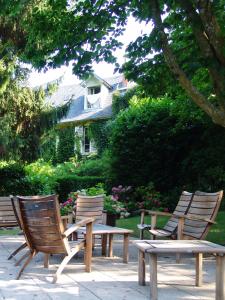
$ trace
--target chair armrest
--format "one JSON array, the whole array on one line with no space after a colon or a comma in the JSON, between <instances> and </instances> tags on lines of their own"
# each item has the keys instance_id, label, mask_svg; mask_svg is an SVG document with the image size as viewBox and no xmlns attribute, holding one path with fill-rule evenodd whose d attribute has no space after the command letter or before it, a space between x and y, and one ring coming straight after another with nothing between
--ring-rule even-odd
<instances>
[{"instance_id":1,"label":"chair armrest","mask_svg":"<svg viewBox=\"0 0 225 300\"><path fill-rule=\"evenodd\" d=\"M174 214L171 216L178 218L178 219L181 218L191 220L199 221L203 221L207 222L211 224L216 224L218 223L209 219L200 217L196 215L180 215Z\"/></svg>"},{"instance_id":2,"label":"chair armrest","mask_svg":"<svg viewBox=\"0 0 225 300\"><path fill-rule=\"evenodd\" d=\"M170 216L171 218L172 214L170 213L158 211L146 210L143 210L150 215L163 216Z\"/></svg>"},{"instance_id":3,"label":"chair armrest","mask_svg":"<svg viewBox=\"0 0 225 300\"><path fill-rule=\"evenodd\" d=\"M64 236L62 237L67 237L73 233L74 232L78 230L79 228L84 226L90 223L93 223L95 219L96 218L86 218L78 222L70 227L62 234Z\"/></svg>"}]
</instances>

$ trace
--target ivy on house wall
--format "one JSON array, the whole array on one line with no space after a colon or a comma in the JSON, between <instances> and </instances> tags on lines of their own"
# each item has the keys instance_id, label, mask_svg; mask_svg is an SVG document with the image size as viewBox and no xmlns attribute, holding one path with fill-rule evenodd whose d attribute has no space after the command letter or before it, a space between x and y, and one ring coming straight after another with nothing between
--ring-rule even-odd
<instances>
[{"instance_id":1,"label":"ivy on house wall","mask_svg":"<svg viewBox=\"0 0 225 300\"><path fill-rule=\"evenodd\" d=\"M58 132L58 139L57 148L56 159L58 163L61 163L67 161L72 157L74 156L75 135L74 130L74 126L70 126L72 127L61 128Z\"/></svg>"},{"instance_id":2,"label":"ivy on house wall","mask_svg":"<svg viewBox=\"0 0 225 300\"><path fill-rule=\"evenodd\" d=\"M88 130L89 138L94 140L98 155L101 155L108 146L109 139L108 134L107 125L108 127L108 120L103 120L89 124Z\"/></svg>"}]
</instances>

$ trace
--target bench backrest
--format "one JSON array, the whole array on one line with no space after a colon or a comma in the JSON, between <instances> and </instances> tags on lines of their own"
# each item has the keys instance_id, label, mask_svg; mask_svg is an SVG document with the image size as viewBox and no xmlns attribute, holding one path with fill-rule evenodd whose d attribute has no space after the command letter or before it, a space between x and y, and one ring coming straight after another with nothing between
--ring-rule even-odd
<instances>
[{"instance_id":1,"label":"bench backrest","mask_svg":"<svg viewBox=\"0 0 225 300\"><path fill-rule=\"evenodd\" d=\"M212 193L208 193L204 192L196 191L193 197L189 208L187 214L191 216L197 216L204 219L208 219L214 221L217 215L221 202L223 194L223 191ZM206 236L212 224L206 221L189 220L185 220L183 232L186 238L197 239L204 239Z\"/></svg>"},{"instance_id":2,"label":"bench backrest","mask_svg":"<svg viewBox=\"0 0 225 300\"><path fill-rule=\"evenodd\" d=\"M16 218L14 212L10 197L0 197L0 227L13 227L18 226L18 223Z\"/></svg>"},{"instance_id":3,"label":"bench backrest","mask_svg":"<svg viewBox=\"0 0 225 300\"><path fill-rule=\"evenodd\" d=\"M183 191L178 202L176 207L173 213L177 215L182 215L187 214L189 208L193 197L193 193L187 192L188 191ZM166 224L163 229L167 231L172 233L176 231L178 224L178 219L174 217L171 217Z\"/></svg>"},{"instance_id":4,"label":"bench backrest","mask_svg":"<svg viewBox=\"0 0 225 300\"><path fill-rule=\"evenodd\" d=\"M75 212L76 218L76 222L83 219L84 218L90 217L94 217L95 219L94 223L97 224L102 224L104 220L103 219L104 196L105 195L92 196L88 196L78 195L76 202L76 208Z\"/></svg>"}]
</instances>

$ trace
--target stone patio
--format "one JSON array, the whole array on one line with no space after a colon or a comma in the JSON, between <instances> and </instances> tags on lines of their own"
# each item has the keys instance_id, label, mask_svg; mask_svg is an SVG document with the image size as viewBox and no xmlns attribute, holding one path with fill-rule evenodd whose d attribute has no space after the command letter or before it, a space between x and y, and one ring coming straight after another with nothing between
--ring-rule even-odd
<instances>
[{"instance_id":1,"label":"stone patio","mask_svg":"<svg viewBox=\"0 0 225 300\"><path fill-rule=\"evenodd\" d=\"M94 254L91 273L84 272L83 258L83 254L79 252L79 256L71 261L56 284L51 284L52 275L56 269L56 266L59 261L59 256L53 255L50 260L50 269L43 269L43 258L42 254L38 254L25 271L20 280L15 280L19 267L14 267L15 259L8 261L7 258L12 251L21 244L23 240L23 236L0 236L0 299L19 299L24 300L39 299L43 300L48 299L61 299L65 300L69 299L96 300L128 300L149 299L150 290L149 286L139 286L137 272L138 268L137 257L137 250L131 243L129 248L130 256L128 265L122 263L122 240L115 238L114 247L114 257L110 258L100 257L100 247L96 247ZM204 300L215 299L215 257L208 257L204 259L203 270L204 278L203 276L204 285L201 287L195 287L195 272L194 259L189 257L184 257L181 264L177 265L174 257L159 257L158 273L158 288L160 300L181 300L200 299ZM18 254L19 258L24 252L22 252ZM147 271L147 280L149 275Z\"/></svg>"}]
</instances>

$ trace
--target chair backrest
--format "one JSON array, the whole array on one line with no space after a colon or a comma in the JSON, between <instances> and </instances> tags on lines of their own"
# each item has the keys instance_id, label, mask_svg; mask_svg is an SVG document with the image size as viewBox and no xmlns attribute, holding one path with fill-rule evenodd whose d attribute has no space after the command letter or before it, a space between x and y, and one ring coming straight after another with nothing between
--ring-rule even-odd
<instances>
[{"instance_id":1,"label":"chair backrest","mask_svg":"<svg viewBox=\"0 0 225 300\"><path fill-rule=\"evenodd\" d=\"M18 226L18 223L16 218L14 212L10 197L0 197L0 227L13 227Z\"/></svg>"},{"instance_id":2,"label":"chair backrest","mask_svg":"<svg viewBox=\"0 0 225 300\"><path fill-rule=\"evenodd\" d=\"M53 254L61 253L68 254L70 250L69 244L67 239L63 236L64 228L61 220L60 211L57 195L51 195L49 196L37 196L29 197L17 196L18 201L19 205L20 217L21 225L28 245L31 250L35 250L37 252L41 252Z\"/></svg>"},{"instance_id":3,"label":"chair backrest","mask_svg":"<svg viewBox=\"0 0 225 300\"><path fill-rule=\"evenodd\" d=\"M173 213L177 215L183 215L187 214L187 212L191 204L191 202L193 197L193 193L187 192L188 191L183 191L180 197L176 207ZM174 217L171 217L166 224L163 229L167 231L172 233L176 231L178 224L178 219Z\"/></svg>"},{"instance_id":4,"label":"chair backrest","mask_svg":"<svg viewBox=\"0 0 225 300\"><path fill-rule=\"evenodd\" d=\"M194 194L191 204L188 210L187 215L193 216L197 216L204 219L208 219L214 221L217 215L221 202L223 194L223 190L215 193L208 193L197 191ZM185 219L183 234L184 232L184 238L197 239L204 239L206 236L212 224L206 221L189 220Z\"/></svg>"},{"instance_id":5,"label":"chair backrest","mask_svg":"<svg viewBox=\"0 0 225 300\"><path fill-rule=\"evenodd\" d=\"M76 218L76 222L83 219L84 218L90 217L94 217L95 219L94 223L97 224L102 224L103 222L103 215L104 199L104 195L92 196L88 196L78 195L76 202L76 212L75 210Z\"/></svg>"}]
</instances>

